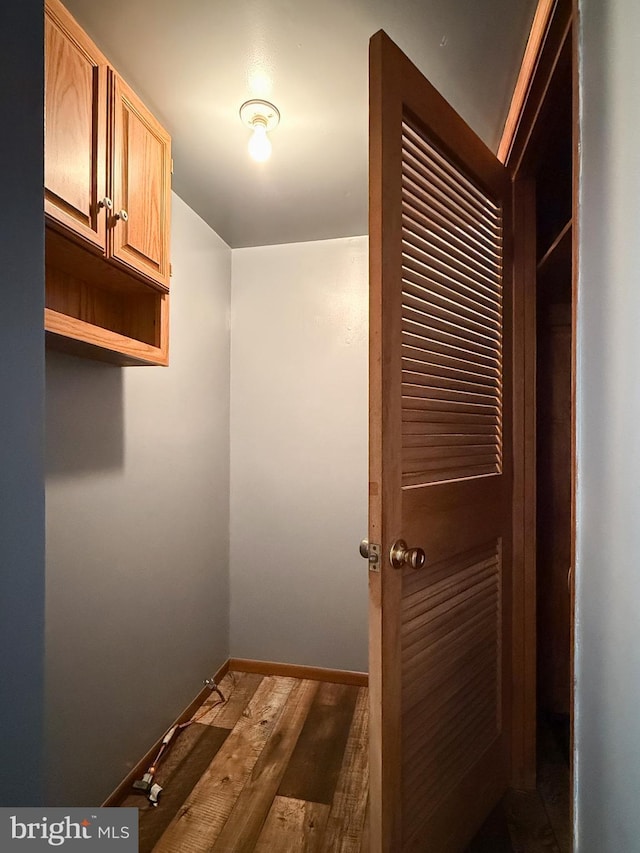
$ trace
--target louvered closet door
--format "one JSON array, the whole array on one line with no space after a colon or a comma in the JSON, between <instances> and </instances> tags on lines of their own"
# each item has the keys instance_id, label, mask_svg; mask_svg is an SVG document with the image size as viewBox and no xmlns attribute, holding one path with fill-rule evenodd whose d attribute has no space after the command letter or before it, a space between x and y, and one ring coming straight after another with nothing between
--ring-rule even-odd
<instances>
[{"instance_id":1,"label":"louvered closet door","mask_svg":"<svg viewBox=\"0 0 640 853\"><path fill-rule=\"evenodd\" d=\"M372 851L461 852L507 786L510 706L511 440L510 356L511 340L510 182L503 167L383 32L371 41L370 90L370 325L370 542L381 544L382 558L370 573L371 825ZM425 550L426 562L422 569L392 568L389 549L398 538Z\"/></svg>"}]
</instances>

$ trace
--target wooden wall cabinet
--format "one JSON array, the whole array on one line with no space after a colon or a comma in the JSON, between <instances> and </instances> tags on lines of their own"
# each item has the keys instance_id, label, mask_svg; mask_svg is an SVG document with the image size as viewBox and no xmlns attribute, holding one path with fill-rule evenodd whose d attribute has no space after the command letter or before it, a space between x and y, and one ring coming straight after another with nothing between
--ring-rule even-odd
<instances>
[{"instance_id":1,"label":"wooden wall cabinet","mask_svg":"<svg viewBox=\"0 0 640 853\"><path fill-rule=\"evenodd\" d=\"M169 256L171 172L171 142L170 137L58 0L47 0L45 8L45 119L46 327L48 344L67 351L120 364L168 364Z\"/></svg>"}]
</instances>

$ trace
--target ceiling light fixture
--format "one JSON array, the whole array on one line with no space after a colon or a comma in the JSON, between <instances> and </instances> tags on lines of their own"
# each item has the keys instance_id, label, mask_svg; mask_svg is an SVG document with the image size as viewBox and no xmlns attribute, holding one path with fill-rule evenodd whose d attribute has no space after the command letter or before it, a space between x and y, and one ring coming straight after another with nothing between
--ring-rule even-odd
<instances>
[{"instance_id":1,"label":"ceiling light fixture","mask_svg":"<svg viewBox=\"0 0 640 853\"><path fill-rule=\"evenodd\" d=\"M240 109L240 118L253 132L248 147L250 156L258 162L264 162L270 157L272 146L267 134L278 125L280 118L280 113L274 105L266 101L255 99L244 102Z\"/></svg>"}]
</instances>

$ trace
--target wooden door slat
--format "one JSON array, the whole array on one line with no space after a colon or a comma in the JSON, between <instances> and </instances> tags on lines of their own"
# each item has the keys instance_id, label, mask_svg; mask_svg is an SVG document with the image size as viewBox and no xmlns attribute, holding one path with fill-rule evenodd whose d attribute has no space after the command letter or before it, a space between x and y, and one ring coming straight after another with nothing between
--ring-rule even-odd
<instances>
[{"instance_id":1,"label":"wooden door slat","mask_svg":"<svg viewBox=\"0 0 640 853\"><path fill-rule=\"evenodd\" d=\"M461 193L465 194L471 199L475 199L477 203L495 213L498 209L498 205L482 190L462 172L459 168L453 167L446 157L440 154L436 148L432 147L425 149L423 136L420 130L415 127L405 118L402 125L402 130L407 141L414 149L418 150L452 179L460 189Z\"/></svg>"},{"instance_id":2,"label":"wooden door slat","mask_svg":"<svg viewBox=\"0 0 640 853\"><path fill-rule=\"evenodd\" d=\"M495 552L495 543L491 542L493 548L473 553L473 550L462 555L456 553L452 559L429 563L429 573L408 571L403 572L403 613L401 622L405 621L405 608L409 612L414 603L421 602L422 608L429 609L431 601L438 599L440 595L461 592L477 583L477 579L493 569L499 561Z\"/></svg>"},{"instance_id":3,"label":"wooden door slat","mask_svg":"<svg viewBox=\"0 0 640 853\"><path fill-rule=\"evenodd\" d=\"M435 471L412 473L404 474L402 479L403 483L403 487L415 487L435 483L440 483L452 481L462 481L466 479L477 477L483 477L497 473L495 464L485 465L467 466L463 469L453 467Z\"/></svg>"},{"instance_id":4,"label":"wooden door slat","mask_svg":"<svg viewBox=\"0 0 640 853\"><path fill-rule=\"evenodd\" d=\"M498 328L501 320L501 307L499 303L494 306L489 306L471 298L467 292L477 295L477 288L473 289L453 278L444 271L438 270L437 266L431 266L432 259L428 257L422 259L420 252L412 255L404 251L403 256L403 290L423 299L427 296L431 299L439 297L443 304L454 307L457 313L465 314L482 323L486 321Z\"/></svg>"},{"instance_id":5,"label":"wooden door slat","mask_svg":"<svg viewBox=\"0 0 640 853\"><path fill-rule=\"evenodd\" d=\"M419 350L437 361L441 355L444 359L453 359L459 362L468 363L473 370L486 367L500 371L501 363L496 357L495 353L484 353L472 344L467 345L451 336L430 332L425 326L410 322L402 321L401 330L401 346L406 345Z\"/></svg>"},{"instance_id":6,"label":"wooden door slat","mask_svg":"<svg viewBox=\"0 0 640 853\"><path fill-rule=\"evenodd\" d=\"M459 783L464 773L484 751L484 745L488 742L491 746L495 741L490 723L487 718L487 702L475 708L461 725L461 734L459 742L443 741L430 761L428 754L416 755L416 765L425 761L424 773L414 772L407 785L404 806L414 812L420 802L428 802L433 812L439 804ZM428 812L416 816L415 826L420 826L428 821L429 816ZM476 734L474 738L474 727Z\"/></svg>"},{"instance_id":7,"label":"wooden door slat","mask_svg":"<svg viewBox=\"0 0 640 853\"><path fill-rule=\"evenodd\" d=\"M458 605L457 612L458 619L453 618L453 614L444 613L432 620L415 620L415 624L406 636L413 645L410 651L403 651L402 671L407 680L412 676L417 680L407 688L408 694L417 695L421 689L417 671L428 662L430 669L430 675L435 676L438 664L449 664L448 655L455 656L458 650L464 650L467 644L473 636L480 636L487 629L489 617L495 614L496 601L491 595L491 590L484 590L484 597L481 590L470 594ZM462 622L462 617L468 620L468 624L462 625L455 622ZM432 685L429 681L429 690Z\"/></svg>"},{"instance_id":8,"label":"wooden door slat","mask_svg":"<svg viewBox=\"0 0 640 853\"><path fill-rule=\"evenodd\" d=\"M410 360L430 365L436 370L443 371L442 376L447 372L456 374L460 373L477 377L488 378L496 384L500 382L500 374L499 365L495 361L489 363L475 362L469 358L464 358L462 353L452 354L428 349L430 343L422 339L418 339L403 333L401 355L402 359Z\"/></svg>"},{"instance_id":9,"label":"wooden door slat","mask_svg":"<svg viewBox=\"0 0 640 853\"><path fill-rule=\"evenodd\" d=\"M409 198L402 201L402 221L411 223L407 230L421 235L425 241L437 248L446 258L450 257L452 262L456 261L463 267L473 268L476 274L485 286L481 296L492 301L498 301L498 286L500 282L500 269L493 259L487 258L484 253L448 229L446 219L437 211L422 206L418 209Z\"/></svg>"},{"instance_id":10,"label":"wooden door slat","mask_svg":"<svg viewBox=\"0 0 640 853\"><path fill-rule=\"evenodd\" d=\"M455 632L451 630L450 624L454 624L461 608L465 611L465 625L460 625L460 631L473 623L472 610L488 607L490 601L482 594L493 586L493 580L480 575L472 577L466 586L452 588L448 586L443 587L438 595L433 595L427 600L412 596L403 609L405 616L402 626L403 648L402 663L403 669L414 660L421 648L434 649L441 634L438 628L442 624L442 633L452 637ZM417 649L414 643L419 643Z\"/></svg>"},{"instance_id":11,"label":"wooden door slat","mask_svg":"<svg viewBox=\"0 0 640 853\"><path fill-rule=\"evenodd\" d=\"M458 194L455 187L447 183L438 172L425 159L421 159L421 152L405 148L403 152L403 170L416 184L425 189L442 203L447 205L450 211L455 214L457 220L461 220L468 226L480 237L488 240L491 246L500 238L501 232L499 215L487 216L485 211L473 208L464 197Z\"/></svg>"},{"instance_id":12,"label":"wooden door slat","mask_svg":"<svg viewBox=\"0 0 640 853\"><path fill-rule=\"evenodd\" d=\"M417 470L423 470L428 471L441 468L444 462L450 467L470 465L499 463L500 456L496 448L489 445L476 447L461 445L452 447L429 447L405 448L402 453L403 469L407 474Z\"/></svg>"},{"instance_id":13,"label":"wooden door slat","mask_svg":"<svg viewBox=\"0 0 640 853\"><path fill-rule=\"evenodd\" d=\"M411 711L403 716L403 738L407 743L411 742L416 750L428 750L429 745L445 738L449 733L454 741L457 733L448 731L451 727L446 724L446 716L456 712L456 706L460 708L466 704L472 706L484 698L496 698L496 673L495 660L491 661L488 647L473 657L469 657L461 664L462 668L459 678L442 679L432 697L426 697L412 707Z\"/></svg>"},{"instance_id":14,"label":"wooden door slat","mask_svg":"<svg viewBox=\"0 0 640 853\"><path fill-rule=\"evenodd\" d=\"M468 299L479 305L494 310L501 305L500 273L498 269L472 253L462 251L458 245L443 231L443 222L432 222L421 212L414 208L406 201L403 205L402 220L402 231L403 251L428 259L434 268L445 274Z\"/></svg>"},{"instance_id":15,"label":"wooden door slat","mask_svg":"<svg viewBox=\"0 0 640 853\"><path fill-rule=\"evenodd\" d=\"M450 420L423 422L403 419L402 428L403 442L409 442L414 438L417 442L421 439L428 441L446 441L448 436L453 440L467 436L471 436L488 441L493 438L496 428L494 424L487 424L482 421L478 422L473 420L452 422Z\"/></svg>"},{"instance_id":16,"label":"wooden door slat","mask_svg":"<svg viewBox=\"0 0 640 853\"><path fill-rule=\"evenodd\" d=\"M484 393L485 389L473 391L457 390L437 381L437 377L433 378L419 374L402 371L402 388L403 398L417 399L421 398L436 403L445 402L457 402L470 405L490 406L499 414L500 409L499 405L500 399L496 394Z\"/></svg>"},{"instance_id":17,"label":"wooden door slat","mask_svg":"<svg viewBox=\"0 0 640 853\"><path fill-rule=\"evenodd\" d=\"M470 590L487 581L495 570L498 562L497 557L494 554L465 567L456 568L453 573L446 569L439 569L439 563L429 564L427 572L407 570L403 573L403 610L401 624L403 628L410 622L415 611L428 613L433 612L438 603L449 601L450 605L444 607L444 612L450 613L455 603ZM403 654L411 644L407 643L403 648Z\"/></svg>"},{"instance_id":18,"label":"wooden door slat","mask_svg":"<svg viewBox=\"0 0 640 853\"><path fill-rule=\"evenodd\" d=\"M490 368L485 371L464 370L459 366L454 366L450 363L445 365L442 358L434 359L427 352L403 347L402 352L402 369L411 372L440 378L444 380L448 379L462 383L466 386L472 384L494 390L499 389L501 385L500 377L495 369Z\"/></svg>"},{"instance_id":19,"label":"wooden door slat","mask_svg":"<svg viewBox=\"0 0 640 853\"><path fill-rule=\"evenodd\" d=\"M474 353L487 359L493 364L500 363L500 352L498 348L487 341L479 341L462 334L460 329L448 326L424 314L406 309L402 322L402 330L424 340L425 348L427 344L435 349L436 344L448 345L450 351L458 351L462 353Z\"/></svg>"},{"instance_id":20,"label":"wooden door slat","mask_svg":"<svg viewBox=\"0 0 640 853\"><path fill-rule=\"evenodd\" d=\"M402 281L404 293L410 293L429 302L433 299L439 298L444 307L451 307L451 303L464 291L464 287L445 273L427 263L416 254L410 255L403 251ZM487 317L489 321L488 326L496 327L494 310L488 310L484 313L460 301L457 312L457 316L471 316L471 319L482 320ZM478 309L485 309L484 305L477 305Z\"/></svg>"},{"instance_id":21,"label":"wooden door slat","mask_svg":"<svg viewBox=\"0 0 640 853\"><path fill-rule=\"evenodd\" d=\"M441 274L452 283L438 282L440 286L455 290L469 307L475 306L493 312L499 312L501 301L498 275L485 268L471 258L464 257L445 243L441 236L427 229L422 221L411 217L412 210L408 207L402 218L403 253L415 257Z\"/></svg>"},{"instance_id":22,"label":"wooden door slat","mask_svg":"<svg viewBox=\"0 0 640 853\"><path fill-rule=\"evenodd\" d=\"M429 363L403 360L401 373L402 377L403 391L414 393L410 390L415 387L433 389L434 393L433 399L440 399L440 393L437 397L435 392L446 392L445 399L458 399L458 397L449 396L449 392L476 396L479 402L493 402L499 410L501 385L494 380L487 382L482 381L474 374L466 374L466 378L459 378L441 371L431 371ZM465 395L464 399L472 399Z\"/></svg>"},{"instance_id":23,"label":"wooden door slat","mask_svg":"<svg viewBox=\"0 0 640 853\"><path fill-rule=\"evenodd\" d=\"M414 706L410 710L403 714L403 737L408 741L412 741L422 732L427 731L434 716L441 715L449 702L455 702L459 693L468 690L472 691L486 682L489 670L495 670L495 664L487 650L483 650L474 657L466 661L460 671L460 677L456 679L443 680L433 695L433 702L423 702Z\"/></svg>"},{"instance_id":24,"label":"wooden door slat","mask_svg":"<svg viewBox=\"0 0 640 853\"><path fill-rule=\"evenodd\" d=\"M429 565L429 575L427 580L424 573L405 570L403 577L403 597L410 596L420 588L428 594L437 594L437 589L442 585L456 587L461 576L465 577L475 574L476 570L482 570L494 564L498 557L498 545L492 537L485 541L464 551L458 551L452 556L434 562Z\"/></svg>"},{"instance_id":25,"label":"wooden door slat","mask_svg":"<svg viewBox=\"0 0 640 853\"><path fill-rule=\"evenodd\" d=\"M476 255L490 268L499 269L499 256L491 242L485 235L479 233L462 219L458 218L450 209L448 200L444 202L430 193L429 188L416 179L407 169L403 167L402 184L405 200L408 206L417 213L423 213L429 210L432 214L437 214L440 222L445 231L475 250Z\"/></svg>"},{"instance_id":26,"label":"wooden door slat","mask_svg":"<svg viewBox=\"0 0 640 853\"><path fill-rule=\"evenodd\" d=\"M459 395L454 399L452 394L430 395L420 394L420 386L412 385L403 385L402 391L403 419L410 419L410 413L416 411L423 413L443 413L457 418L460 414L482 415L491 416L486 421L494 423L497 432L501 419L501 414L498 406L490 401L480 402L471 399L471 395Z\"/></svg>"},{"instance_id":27,"label":"wooden door slat","mask_svg":"<svg viewBox=\"0 0 640 853\"><path fill-rule=\"evenodd\" d=\"M426 182L407 165L405 160L402 169L402 184L407 203L419 210L429 209L438 211L443 219L445 227L458 236L472 243L478 252L482 253L488 263L497 263L499 255L495 248L495 242L492 235L488 235L480 230L475 223L457 208L450 197L443 197L432 184Z\"/></svg>"},{"instance_id":28,"label":"wooden door slat","mask_svg":"<svg viewBox=\"0 0 640 853\"><path fill-rule=\"evenodd\" d=\"M499 325L489 318L480 317L476 314L468 311L463 307L456 308L452 306L451 300L444 299L424 288L408 287L403 288L403 306L409 306L422 313L436 316L451 323L458 328L463 328L468 331L472 331L484 338L488 338L492 341L499 342L501 338Z\"/></svg>"},{"instance_id":29,"label":"wooden door slat","mask_svg":"<svg viewBox=\"0 0 640 853\"><path fill-rule=\"evenodd\" d=\"M408 433L415 429L418 432L429 432L433 425L434 435L440 430L452 433L462 433L466 431L465 426L485 425L487 432L499 431L501 422L501 413L495 406L471 404L467 405L458 401L444 400L431 400L404 394L402 402L402 424Z\"/></svg>"},{"instance_id":30,"label":"wooden door slat","mask_svg":"<svg viewBox=\"0 0 640 853\"><path fill-rule=\"evenodd\" d=\"M402 371L402 386L403 404L410 408L414 405L412 401L418 400L438 404L442 402L457 403L464 405L491 407L495 413L498 419L500 415L500 396L496 393L491 393L491 389L481 385L464 388L454 387L451 380L444 380L440 377L432 377L426 374L414 373L407 371Z\"/></svg>"},{"instance_id":31,"label":"wooden door slat","mask_svg":"<svg viewBox=\"0 0 640 853\"><path fill-rule=\"evenodd\" d=\"M408 448L424 448L428 447L441 448L452 448L459 445L474 447L491 445L495 443L495 437L491 434L478 434L471 432L460 434L417 434L419 435L403 433L403 447Z\"/></svg>"},{"instance_id":32,"label":"wooden door slat","mask_svg":"<svg viewBox=\"0 0 640 853\"><path fill-rule=\"evenodd\" d=\"M451 728L447 731L435 733L433 740L422 743L419 748L407 755L407 760L404 766L406 799L407 804L420 799L419 789L421 780L432 788L441 791L457 783L455 759L457 754L462 763L469 763L473 757L473 753L484 749L486 742L480 737L483 733L489 740L494 734L495 719L491 720L495 710L496 698L494 690L487 695L481 697L475 702L469 697L458 709L457 729ZM479 724L484 724L481 730Z\"/></svg>"},{"instance_id":33,"label":"wooden door slat","mask_svg":"<svg viewBox=\"0 0 640 853\"><path fill-rule=\"evenodd\" d=\"M415 460L406 458L403 453L402 459L403 465L403 482L406 482L405 478L415 475L424 474L426 478L433 476L445 479L444 474L447 473L449 479L462 477L466 475L473 475L479 467L485 468L485 466L495 472L499 471L499 456L495 453L486 453L482 455L471 457L450 455L439 459L422 458Z\"/></svg>"},{"instance_id":34,"label":"wooden door slat","mask_svg":"<svg viewBox=\"0 0 640 853\"><path fill-rule=\"evenodd\" d=\"M422 145L417 134L411 140L411 133L403 132L403 158L405 163L427 183L433 183L443 198L452 200L460 210L464 211L470 223L488 233L491 238L495 240L495 235L500 233L501 225L500 210L494 205L489 205L486 197L472 195L468 193L468 184L460 180L459 173L442 168L443 159L439 161L434 155L433 150Z\"/></svg>"},{"instance_id":35,"label":"wooden door slat","mask_svg":"<svg viewBox=\"0 0 640 853\"><path fill-rule=\"evenodd\" d=\"M466 325L461 325L453 319L448 319L442 316L431 306L421 308L415 305L415 301L403 294L403 316L405 320L418 324L428 330L427 337L438 331L444 333L447 337L456 339L462 347L477 348L486 355L499 359L501 350L499 340L494 339L491 335L478 332Z\"/></svg>"},{"instance_id":36,"label":"wooden door slat","mask_svg":"<svg viewBox=\"0 0 640 853\"><path fill-rule=\"evenodd\" d=\"M491 661L491 639L495 632L495 625L489 626L488 617L483 620L478 619L475 626L475 633L457 638L457 645L451 649L451 662L446 659L446 647L443 646L442 653L437 656L423 655L421 667L417 663L413 670L405 673L406 679L413 678L424 681L425 666L429 666L430 682L428 690L417 681L414 687L403 696L403 721L409 719L423 709L423 714L431 713L439 691L444 690L452 678L455 683L459 675L461 679L465 670L471 671ZM465 641L475 640L477 635L477 646L465 645ZM403 736L410 737L410 729L403 730ZM456 667L455 673L451 675L454 662ZM451 728L451 723L447 720L446 726ZM493 664L495 668L495 653Z\"/></svg>"}]
</instances>

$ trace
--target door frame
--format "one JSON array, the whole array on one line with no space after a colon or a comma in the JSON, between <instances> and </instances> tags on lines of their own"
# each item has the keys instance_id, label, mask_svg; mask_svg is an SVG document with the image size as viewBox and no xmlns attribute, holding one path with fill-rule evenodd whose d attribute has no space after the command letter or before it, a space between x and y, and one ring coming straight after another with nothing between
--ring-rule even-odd
<instances>
[{"instance_id":1,"label":"door frame","mask_svg":"<svg viewBox=\"0 0 640 853\"><path fill-rule=\"evenodd\" d=\"M514 263L520 272L514 283L514 351L513 442L514 464L513 499L513 698L512 785L531 790L536 784L537 695L536 558L536 345L537 327L536 306L535 183L527 174L536 144L537 121L567 39L571 40L573 103L572 271L571 434L571 576L570 582L571 640L570 654L571 766L573 785L574 661L576 470L576 352L578 241L578 148L579 142L577 56L578 0L539 0L497 156L510 169L514 185Z\"/></svg>"}]
</instances>

